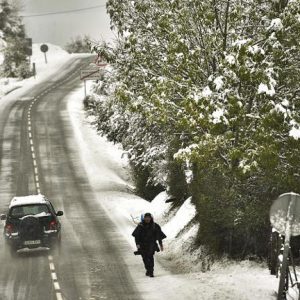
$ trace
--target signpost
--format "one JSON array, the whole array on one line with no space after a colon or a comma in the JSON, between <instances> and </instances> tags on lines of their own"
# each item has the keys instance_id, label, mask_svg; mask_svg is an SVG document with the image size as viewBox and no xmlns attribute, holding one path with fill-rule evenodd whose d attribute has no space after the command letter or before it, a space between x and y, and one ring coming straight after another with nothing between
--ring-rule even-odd
<instances>
[{"instance_id":1,"label":"signpost","mask_svg":"<svg viewBox=\"0 0 300 300\"><path fill-rule=\"evenodd\" d=\"M273 227L281 234L285 236L284 248L283 253L283 258L281 270L279 286L278 293L278 300L281 300L284 294L285 282L289 265L290 239L291 236L295 236L300 235L300 195L293 192L280 195L277 200L275 200L270 210L270 221ZM298 290L300 286L297 282ZM299 292L299 300L300 298L300 290Z\"/></svg>"},{"instance_id":2,"label":"signpost","mask_svg":"<svg viewBox=\"0 0 300 300\"><path fill-rule=\"evenodd\" d=\"M45 62L47 65L47 57L46 52L48 52L49 48L47 44L42 44L40 47L41 52L43 52L45 57Z\"/></svg>"},{"instance_id":3,"label":"signpost","mask_svg":"<svg viewBox=\"0 0 300 300\"><path fill-rule=\"evenodd\" d=\"M33 66L33 68L32 71L35 79L36 77L36 65L34 61Z\"/></svg>"},{"instance_id":4,"label":"signpost","mask_svg":"<svg viewBox=\"0 0 300 300\"><path fill-rule=\"evenodd\" d=\"M80 75L80 79L83 80L99 80L101 76L100 68L96 67L91 68L81 69Z\"/></svg>"},{"instance_id":5,"label":"signpost","mask_svg":"<svg viewBox=\"0 0 300 300\"><path fill-rule=\"evenodd\" d=\"M86 81L89 80L100 80L102 75L101 68L105 67L107 65L106 63L102 63L101 66L94 64L90 65L83 69L81 69L80 75L80 79L84 81L84 93L85 97L87 96L86 85Z\"/></svg>"}]
</instances>

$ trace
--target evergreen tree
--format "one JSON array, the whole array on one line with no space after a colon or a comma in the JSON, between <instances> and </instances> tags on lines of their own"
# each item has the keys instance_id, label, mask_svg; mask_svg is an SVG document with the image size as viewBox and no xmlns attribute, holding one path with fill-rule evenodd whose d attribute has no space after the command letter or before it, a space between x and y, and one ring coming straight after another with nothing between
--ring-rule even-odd
<instances>
[{"instance_id":1,"label":"evergreen tree","mask_svg":"<svg viewBox=\"0 0 300 300\"><path fill-rule=\"evenodd\" d=\"M2 38L5 42L5 46L3 52L4 56L4 60L1 69L2 76L7 77L18 77L25 78L30 76L30 67L28 57L28 53L29 47L25 32L24 26L21 21L21 19L18 15L18 11L17 8L11 6L8 1L5 0L0 3L0 32L2 32Z\"/></svg>"}]
</instances>

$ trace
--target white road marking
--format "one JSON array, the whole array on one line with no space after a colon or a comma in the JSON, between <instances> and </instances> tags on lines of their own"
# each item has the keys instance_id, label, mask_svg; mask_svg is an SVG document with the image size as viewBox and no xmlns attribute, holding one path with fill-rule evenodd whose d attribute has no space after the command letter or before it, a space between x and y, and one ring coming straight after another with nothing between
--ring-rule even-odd
<instances>
[{"instance_id":1,"label":"white road marking","mask_svg":"<svg viewBox=\"0 0 300 300\"><path fill-rule=\"evenodd\" d=\"M57 276L55 272L52 272L51 275L53 281L57 281Z\"/></svg>"},{"instance_id":2,"label":"white road marking","mask_svg":"<svg viewBox=\"0 0 300 300\"><path fill-rule=\"evenodd\" d=\"M35 172L37 179L38 177L38 171L37 167L34 167L34 174ZM38 182L38 181L37 180L37 182Z\"/></svg>"},{"instance_id":3,"label":"white road marking","mask_svg":"<svg viewBox=\"0 0 300 300\"><path fill-rule=\"evenodd\" d=\"M63 300L62 294L60 293L56 293L56 296L57 300Z\"/></svg>"},{"instance_id":4,"label":"white road marking","mask_svg":"<svg viewBox=\"0 0 300 300\"><path fill-rule=\"evenodd\" d=\"M35 179L36 190L38 194L41 194L39 181L39 177L36 159L35 151L33 141L32 131L31 124L31 116L32 108L34 104L39 98L55 88L59 87L60 85L64 83L64 80L62 83L58 84L55 86L53 86L36 97L34 98L29 107L28 114L28 134L31 147L31 151L34 169L34 173ZM63 300L63 297L61 292L60 291L60 286L58 282L57 275L55 271L55 266L53 262L53 258L50 254L48 257L52 280L54 288L56 292L56 300Z\"/></svg>"},{"instance_id":5,"label":"white road marking","mask_svg":"<svg viewBox=\"0 0 300 300\"><path fill-rule=\"evenodd\" d=\"M56 281L53 282L54 286L54 289L59 291L60 290L60 286L58 282Z\"/></svg>"},{"instance_id":6,"label":"white road marking","mask_svg":"<svg viewBox=\"0 0 300 300\"><path fill-rule=\"evenodd\" d=\"M53 263L54 262L50 262L49 264L50 270L54 272L55 271L55 267Z\"/></svg>"}]
</instances>

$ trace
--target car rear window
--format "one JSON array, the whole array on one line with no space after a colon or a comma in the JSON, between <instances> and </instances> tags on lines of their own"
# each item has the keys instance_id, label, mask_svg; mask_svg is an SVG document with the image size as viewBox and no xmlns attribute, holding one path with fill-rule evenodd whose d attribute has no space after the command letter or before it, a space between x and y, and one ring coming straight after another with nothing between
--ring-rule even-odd
<instances>
[{"instance_id":1,"label":"car rear window","mask_svg":"<svg viewBox=\"0 0 300 300\"><path fill-rule=\"evenodd\" d=\"M32 205L28 205L16 206L12 208L11 207L10 215L11 217L15 217L19 218L28 215L37 215L42 214L40 215L46 214L46 215L50 214L50 211L47 205L43 204L34 204Z\"/></svg>"}]
</instances>

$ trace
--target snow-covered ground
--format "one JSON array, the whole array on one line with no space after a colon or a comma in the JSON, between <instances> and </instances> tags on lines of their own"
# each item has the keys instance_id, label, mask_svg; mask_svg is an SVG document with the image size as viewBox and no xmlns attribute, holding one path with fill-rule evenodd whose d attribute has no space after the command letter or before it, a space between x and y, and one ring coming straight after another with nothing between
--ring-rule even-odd
<instances>
[{"instance_id":1,"label":"snow-covered ground","mask_svg":"<svg viewBox=\"0 0 300 300\"><path fill-rule=\"evenodd\" d=\"M33 54L31 58L31 64L35 62L36 68L36 78L31 77L24 80L13 78L0 78L0 98L16 89L36 83L48 76L57 71L57 69L66 62L73 57L78 54L71 55L64 50L60 47L52 44L47 43L49 49L47 53L47 59L48 63L46 65L44 54L40 50L41 44L33 44L32 51L33 49Z\"/></svg>"},{"instance_id":2,"label":"snow-covered ground","mask_svg":"<svg viewBox=\"0 0 300 300\"><path fill-rule=\"evenodd\" d=\"M78 89L69 95L68 110L81 156L90 182L101 205L115 223L121 233L128 242L129 247L134 251L135 247L131 234L141 213L151 212L159 223L163 225L163 229L168 236L165 245L165 251L157 255L156 272L157 277L151 281L145 277L141 260L130 253L124 255L134 280L145 299L203 299L207 300L214 299L230 299L234 300L251 299L276 299L276 293L278 286L278 279L270 275L267 266L248 261L244 261L239 263L226 260L215 262L207 272L201 272L203 264L207 265L205 258L205 253L201 253L201 249L193 252L188 251L194 240L199 225L191 222L195 215L195 209L189 198L178 210L169 212L170 204L164 202L167 198L166 193L161 193L150 203L129 192L132 188L128 168L128 164L121 148L108 142L105 138L98 135L83 111L82 102L82 89ZM113 193L113 186L120 186L124 188L124 192ZM103 194L103 190L109 190L108 194ZM95 174L101 174L100 181Z\"/></svg>"}]
</instances>

